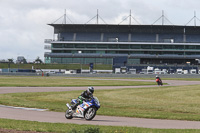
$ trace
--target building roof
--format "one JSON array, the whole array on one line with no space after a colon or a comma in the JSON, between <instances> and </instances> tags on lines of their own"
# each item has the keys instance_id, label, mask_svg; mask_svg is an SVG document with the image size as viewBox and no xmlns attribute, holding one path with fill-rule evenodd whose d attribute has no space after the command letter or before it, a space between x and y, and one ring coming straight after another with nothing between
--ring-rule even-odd
<instances>
[{"instance_id":1,"label":"building roof","mask_svg":"<svg viewBox=\"0 0 200 133\"><path fill-rule=\"evenodd\" d=\"M157 34L161 33L165 33L186 34L200 34L200 26L187 26L169 25L123 25L105 24L47 24L54 27L54 33L73 32L112 32L116 32L141 33L157 33Z\"/></svg>"}]
</instances>

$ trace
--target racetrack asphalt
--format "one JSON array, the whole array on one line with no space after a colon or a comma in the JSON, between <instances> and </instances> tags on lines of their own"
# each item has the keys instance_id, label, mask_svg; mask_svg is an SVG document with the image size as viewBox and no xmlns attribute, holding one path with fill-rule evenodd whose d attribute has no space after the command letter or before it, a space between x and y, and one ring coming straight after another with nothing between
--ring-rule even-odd
<instances>
[{"instance_id":1,"label":"racetrack asphalt","mask_svg":"<svg viewBox=\"0 0 200 133\"><path fill-rule=\"evenodd\" d=\"M87 124L96 125L116 126L120 126L141 127L148 128L169 129L200 129L200 121L192 121L170 120L152 119L138 118L123 117L107 116L102 116L98 115L91 121L87 121L83 119L78 118L74 118L70 120L68 120L64 117L65 112L59 112L43 111L29 110L18 108L14 108L6 106L0 106L0 118L1 118L20 120L36 121L40 122L61 123ZM87 88L85 87L0 87L0 94L13 93L34 92L50 92L79 90L84 90ZM190 85L200 84L200 82L198 81L193 81L165 80L164 82L169 84L168 86ZM112 89L131 88L152 87L158 87L154 85L152 86L147 85L149 86L96 86L95 89ZM119 80L140 81L150 81L154 82L155 81L150 80L146 80L124 79L112 79L115 80Z\"/></svg>"}]
</instances>

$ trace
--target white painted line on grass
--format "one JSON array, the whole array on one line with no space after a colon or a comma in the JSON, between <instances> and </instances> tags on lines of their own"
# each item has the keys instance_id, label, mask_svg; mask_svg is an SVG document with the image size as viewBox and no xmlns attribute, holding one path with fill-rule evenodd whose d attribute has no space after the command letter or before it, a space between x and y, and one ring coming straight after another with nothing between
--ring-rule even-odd
<instances>
[{"instance_id":1,"label":"white painted line on grass","mask_svg":"<svg viewBox=\"0 0 200 133\"><path fill-rule=\"evenodd\" d=\"M4 105L0 105L0 107L4 107L18 109L28 110L37 111L47 111L49 109L42 109L32 108L20 107L8 106Z\"/></svg>"}]
</instances>

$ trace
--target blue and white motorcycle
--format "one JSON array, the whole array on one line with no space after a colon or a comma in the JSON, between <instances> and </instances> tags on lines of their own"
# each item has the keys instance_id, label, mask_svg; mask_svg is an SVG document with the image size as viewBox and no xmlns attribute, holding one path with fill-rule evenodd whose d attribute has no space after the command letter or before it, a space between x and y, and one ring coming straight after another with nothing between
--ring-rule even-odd
<instances>
[{"instance_id":1,"label":"blue and white motorcycle","mask_svg":"<svg viewBox=\"0 0 200 133\"><path fill-rule=\"evenodd\" d=\"M68 108L65 114L66 119L79 118L85 118L87 120L91 120L95 117L96 113L96 112L100 107L100 103L97 97L94 97L92 98L88 101L83 101L83 103L77 106L76 109L72 110L72 106L76 104L77 103L77 99L72 99L71 104L70 106L68 103L66 105Z\"/></svg>"}]
</instances>

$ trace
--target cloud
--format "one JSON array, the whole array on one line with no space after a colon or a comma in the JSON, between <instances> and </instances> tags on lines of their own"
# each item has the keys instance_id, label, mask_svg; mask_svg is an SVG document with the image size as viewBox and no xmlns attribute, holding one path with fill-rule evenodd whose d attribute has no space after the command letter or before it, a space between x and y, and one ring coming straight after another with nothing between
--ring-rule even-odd
<instances>
[{"instance_id":1,"label":"cloud","mask_svg":"<svg viewBox=\"0 0 200 133\"><path fill-rule=\"evenodd\" d=\"M97 8L101 18L108 24L118 24L125 18L132 12L132 17L136 19L140 24L151 24L157 20L162 14L162 10L164 10L165 16L174 24L178 24L183 25L187 23L194 15L195 10L198 18L200 18L199 0L186 0L182 1L166 0L153 0L149 1L145 0L79 0L74 1L70 0L0 0L0 44L0 59L12 58L16 59L18 55L23 55L33 61L38 55L43 60L44 52L48 52L44 48L44 39L53 39L53 27L46 24L53 22L59 18L64 14L64 9L66 9L67 17L67 23L72 23L84 24L87 22L97 14ZM128 24L130 19L126 19L128 20L123 21L123 24ZM57 23L62 23L64 19L60 19ZM95 19L89 23L96 23L96 19ZM132 24L137 24L133 19L132 20ZM104 23L100 18L99 22ZM161 22L156 23L161 25Z\"/></svg>"},{"instance_id":2,"label":"cloud","mask_svg":"<svg viewBox=\"0 0 200 133\"><path fill-rule=\"evenodd\" d=\"M11 8L6 10L1 9L1 13L0 17L1 19L0 24L3 25L0 29L1 40L0 45L0 59L14 58L15 60L18 55L30 56L28 57L32 60L33 60L38 56L42 57L43 59L44 51L44 39L48 38L53 35L53 31L52 27L48 26L46 24L54 19L53 15L58 15L58 11L53 9L37 8L33 8L25 11L23 10L17 10L18 8L15 4L15 8Z\"/></svg>"}]
</instances>

